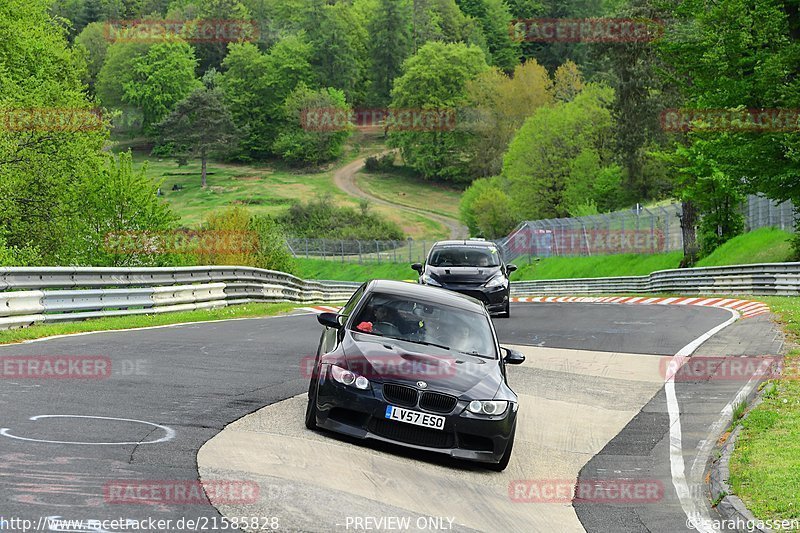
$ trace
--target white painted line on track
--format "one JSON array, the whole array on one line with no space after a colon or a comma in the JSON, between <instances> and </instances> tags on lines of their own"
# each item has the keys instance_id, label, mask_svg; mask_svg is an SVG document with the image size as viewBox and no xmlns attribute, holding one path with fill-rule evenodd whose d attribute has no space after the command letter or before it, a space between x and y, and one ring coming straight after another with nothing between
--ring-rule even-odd
<instances>
[{"instance_id":1,"label":"white painted line on track","mask_svg":"<svg viewBox=\"0 0 800 533\"><path fill-rule=\"evenodd\" d=\"M140 420L123 418L81 415L39 415L28 418L33 421L48 418L74 418L106 420L129 422L151 426L163 430L166 434L161 438L156 440L150 441L114 442L87 442L65 441L35 439L17 436L9 433L10 429L6 428L0 429L0 435L10 438L24 441L53 444L99 445L128 445L155 444L172 440L176 434L172 428L150 422Z\"/></svg>"},{"instance_id":2,"label":"white painted line on track","mask_svg":"<svg viewBox=\"0 0 800 533\"><path fill-rule=\"evenodd\" d=\"M711 525L711 518L707 515L704 502L698 502L688 485L683 454L682 433L680 418L680 407L677 400L674 379L675 375L673 371L665 383L665 391L670 424L670 466L673 485L675 489L687 519L691 518L695 519L695 529L704 533L719 533ZM728 309L732 315L730 319L705 333L685 346L673 356L673 368L680 368L684 361L705 342L718 332L737 321L740 316L736 310Z\"/></svg>"}]
</instances>

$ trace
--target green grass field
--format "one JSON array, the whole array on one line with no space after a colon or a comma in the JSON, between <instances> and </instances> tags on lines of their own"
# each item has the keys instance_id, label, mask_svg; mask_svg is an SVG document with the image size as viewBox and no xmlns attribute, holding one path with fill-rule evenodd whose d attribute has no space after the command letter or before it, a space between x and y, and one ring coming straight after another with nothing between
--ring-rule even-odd
<instances>
[{"instance_id":1,"label":"green grass field","mask_svg":"<svg viewBox=\"0 0 800 533\"><path fill-rule=\"evenodd\" d=\"M297 258L296 263L297 267L294 274L299 277L305 279L335 280L344 281L366 281L372 279L417 280L418 274L410 268L410 263L375 263L365 264L343 263L334 261Z\"/></svg>"},{"instance_id":2,"label":"green grass field","mask_svg":"<svg viewBox=\"0 0 800 533\"><path fill-rule=\"evenodd\" d=\"M681 251L663 254L643 255L628 254L585 257L552 257L528 264L526 257L515 261L519 269L511 278L516 281L542 279L585 278L646 275L654 271L678 268L682 255ZM764 262L783 262L790 258L791 253L788 241L790 234L776 229L765 228L736 237L699 262L698 266L715 266ZM333 261L299 259L297 275L307 279L321 279L362 281L374 278L399 279L410 279L415 277L415 272L411 270L408 263L358 264L344 263Z\"/></svg>"},{"instance_id":3,"label":"green grass field","mask_svg":"<svg viewBox=\"0 0 800 533\"><path fill-rule=\"evenodd\" d=\"M282 214L293 204L320 196L327 196L337 205L358 208L359 201L339 190L333 183L332 176L336 170L360 154L366 152L369 148L362 148L332 167L315 174L267 164L249 165L208 162L207 189L201 188L200 161L192 161L180 168L174 159L159 158L134 151L134 163L138 169L147 161L147 176L161 183L162 195L181 218L181 224L188 227L197 227L209 212L235 205L245 206L255 214L263 214L275 216ZM407 235L415 239L435 240L446 237L449 233L445 226L422 215L400 212L389 206L374 205L370 207L385 218L398 224ZM177 185L183 189L172 190Z\"/></svg>"},{"instance_id":4,"label":"green grass field","mask_svg":"<svg viewBox=\"0 0 800 533\"><path fill-rule=\"evenodd\" d=\"M374 196L393 203L426 211L459 220L459 203L463 191L443 184L433 183L411 175L396 173L369 173L363 171L357 175L357 183L359 187Z\"/></svg>"},{"instance_id":5,"label":"green grass field","mask_svg":"<svg viewBox=\"0 0 800 533\"><path fill-rule=\"evenodd\" d=\"M772 228L761 228L761 229L739 236L727 242L715 250L712 254L698 262L698 266L714 266L732 264L750 264L754 263L783 262L789 260L792 254L790 240L791 234L781 230Z\"/></svg>"},{"instance_id":6,"label":"green grass field","mask_svg":"<svg viewBox=\"0 0 800 533\"><path fill-rule=\"evenodd\" d=\"M795 348L787 357L784 366L783 379L772 381L765 386L762 402L754 408L741 422L743 429L736 443L730 464L730 481L733 492L743 500L751 512L758 518L764 520L779 520L800 518L800 414L800 350ZM791 341L796 344L800 338L800 301L796 298L775 298L763 298L778 316Z\"/></svg>"},{"instance_id":7,"label":"green grass field","mask_svg":"<svg viewBox=\"0 0 800 533\"><path fill-rule=\"evenodd\" d=\"M271 316L287 312L299 306L299 304L283 303L252 303L222 308L166 313L110 317L73 322L34 325L24 328L4 330L0 331L0 344L14 343L52 336L87 332L141 328L191 322L211 321L241 318Z\"/></svg>"}]
</instances>

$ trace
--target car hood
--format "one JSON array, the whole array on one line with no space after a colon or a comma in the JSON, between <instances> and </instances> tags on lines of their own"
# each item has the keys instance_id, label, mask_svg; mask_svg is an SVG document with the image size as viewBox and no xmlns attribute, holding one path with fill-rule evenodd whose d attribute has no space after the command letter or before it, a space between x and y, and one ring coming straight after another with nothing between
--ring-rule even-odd
<instances>
[{"instance_id":1,"label":"car hood","mask_svg":"<svg viewBox=\"0 0 800 533\"><path fill-rule=\"evenodd\" d=\"M501 270L500 266L490 267L442 267L426 266L427 274L436 280L443 283L460 283L481 284L486 282Z\"/></svg>"},{"instance_id":2,"label":"car hood","mask_svg":"<svg viewBox=\"0 0 800 533\"><path fill-rule=\"evenodd\" d=\"M349 332L342 346L342 353L339 357L344 358L347 368L364 376L372 381L401 383L416 387L419 380L427 383L427 389L470 399L492 399L503 379L499 361L462 354L432 346L421 345L409 342L379 337L372 335Z\"/></svg>"}]
</instances>

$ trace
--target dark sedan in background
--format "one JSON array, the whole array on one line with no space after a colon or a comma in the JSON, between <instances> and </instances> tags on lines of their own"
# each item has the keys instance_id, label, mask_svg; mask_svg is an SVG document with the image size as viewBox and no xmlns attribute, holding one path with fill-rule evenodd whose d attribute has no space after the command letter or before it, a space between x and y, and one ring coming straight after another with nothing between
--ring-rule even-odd
<instances>
[{"instance_id":1,"label":"dark sedan in background","mask_svg":"<svg viewBox=\"0 0 800 533\"><path fill-rule=\"evenodd\" d=\"M504 264L496 245L488 241L472 239L467 241L462 240L440 241L433 245L424 265L419 263L412 264L412 268L420 274L419 283L443 288L471 296L483 302L492 315L505 318L510 317L510 286L509 275L518 268L512 264Z\"/></svg>"},{"instance_id":2,"label":"dark sedan in background","mask_svg":"<svg viewBox=\"0 0 800 533\"><path fill-rule=\"evenodd\" d=\"M512 450L516 426L518 399L506 382L506 365L523 363L524 355L500 346L486 308L475 300L450 291L409 283L379 280L363 284L338 314L324 313L317 318L326 328L322 335L311 377L305 423L309 429L323 428L355 437L389 442L487 464L490 469L502 470L507 466Z\"/></svg>"}]
</instances>

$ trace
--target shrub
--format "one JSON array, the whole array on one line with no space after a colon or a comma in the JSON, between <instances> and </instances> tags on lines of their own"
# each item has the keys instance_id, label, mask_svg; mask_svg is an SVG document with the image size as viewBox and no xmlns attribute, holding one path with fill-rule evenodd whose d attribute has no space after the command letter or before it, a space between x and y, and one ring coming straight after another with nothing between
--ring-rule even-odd
<instances>
[{"instance_id":1,"label":"shrub","mask_svg":"<svg viewBox=\"0 0 800 533\"><path fill-rule=\"evenodd\" d=\"M296 237L356 240L401 240L405 238L401 229L397 224L383 219L378 215L370 211L368 204L362 204L358 210L352 208L336 206L331 201L329 197L323 197L304 203L297 203L290 208L287 214L281 217L279 221L291 235Z\"/></svg>"}]
</instances>

